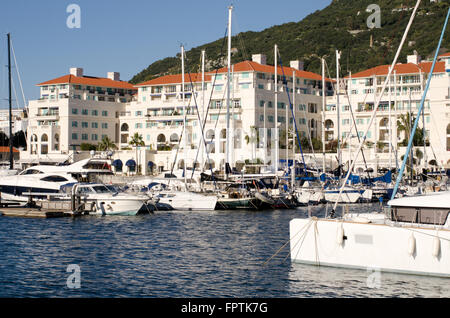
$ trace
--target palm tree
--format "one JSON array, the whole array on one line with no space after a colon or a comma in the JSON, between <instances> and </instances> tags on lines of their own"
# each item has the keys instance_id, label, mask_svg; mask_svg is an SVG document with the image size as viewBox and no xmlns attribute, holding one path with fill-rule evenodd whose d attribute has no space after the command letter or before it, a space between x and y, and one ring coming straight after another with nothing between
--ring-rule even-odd
<instances>
[{"instance_id":1,"label":"palm tree","mask_svg":"<svg viewBox=\"0 0 450 318\"><path fill-rule=\"evenodd\" d=\"M143 140L143 136L136 132L132 137L130 141L129 142L130 145L135 147L136 149L136 162L138 159L138 155L137 151L139 146L145 146L145 142ZM139 165L137 161L137 171L139 171Z\"/></svg>"},{"instance_id":2,"label":"palm tree","mask_svg":"<svg viewBox=\"0 0 450 318\"><path fill-rule=\"evenodd\" d=\"M112 141L108 136L104 136L102 140L98 145L98 149L101 151L105 151L114 150L118 149L114 142L112 142Z\"/></svg>"}]
</instances>

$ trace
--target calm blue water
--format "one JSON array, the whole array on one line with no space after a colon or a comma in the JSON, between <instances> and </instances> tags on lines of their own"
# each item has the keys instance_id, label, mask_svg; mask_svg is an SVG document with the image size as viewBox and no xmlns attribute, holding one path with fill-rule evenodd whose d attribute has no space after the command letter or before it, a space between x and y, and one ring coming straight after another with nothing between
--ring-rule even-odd
<instances>
[{"instance_id":1,"label":"calm blue water","mask_svg":"<svg viewBox=\"0 0 450 318\"><path fill-rule=\"evenodd\" d=\"M287 210L260 212L230 211L198 212L162 212L152 215L132 217L106 217L88 216L80 218L48 219L33 219L0 217L0 297L204 297L276 298L309 297L450 297L450 280L444 279L382 273L379 287L369 288L367 282L370 273L360 270L335 269L290 263L289 256L289 244L274 258L265 265L263 264L289 240L289 221L294 218L308 216L306 207L295 210ZM69 289L65 283L70 274L66 270L69 264L77 264L81 270L80 277L81 289ZM375 210L379 205L354 205L350 210ZM313 215L323 215L326 208L318 206L311 209Z\"/></svg>"}]
</instances>

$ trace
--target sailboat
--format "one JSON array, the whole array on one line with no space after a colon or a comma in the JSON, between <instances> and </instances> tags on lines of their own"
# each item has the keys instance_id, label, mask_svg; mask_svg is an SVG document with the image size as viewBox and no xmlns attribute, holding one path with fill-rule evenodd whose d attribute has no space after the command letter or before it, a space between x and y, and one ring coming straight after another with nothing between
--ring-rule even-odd
<instances>
[{"instance_id":1,"label":"sailboat","mask_svg":"<svg viewBox=\"0 0 450 318\"><path fill-rule=\"evenodd\" d=\"M450 191L395 199L396 194L407 160L419 119L419 115L415 121L409 140L408 147L387 210L383 213L372 213L348 214L339 219L329 218L321 219L313 218L292 220L290 225L291 258L293 262L339 267L366 269L370 268L383 271L443 277L450 277L450 250L447 245L450 240L450 221L448 217L450 212ZM449 8L446 18L419 109L419 114L423 109L425 99L436 63L438 54L450 15ZM415 7L393 62L395 64L420 3L418 0Z\"/></svg>"}]
</instances>

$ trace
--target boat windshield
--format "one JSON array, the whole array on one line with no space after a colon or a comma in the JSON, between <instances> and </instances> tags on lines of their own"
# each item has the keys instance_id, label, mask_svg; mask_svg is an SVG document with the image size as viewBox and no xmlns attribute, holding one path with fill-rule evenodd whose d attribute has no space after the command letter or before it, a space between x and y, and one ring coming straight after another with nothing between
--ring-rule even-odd
<instances>
[{"instance_id":1,"label":"boat windshield","mask_svg":"<svg viewBox=\"0 0 450 318\"><path fill-rule=\"evenodd\" d=\"M112 191L105 186L103 185L97 185L99 186L94 186L92 187L95 192L98 193L111 193Z\"/></svg>"}]
</instances>

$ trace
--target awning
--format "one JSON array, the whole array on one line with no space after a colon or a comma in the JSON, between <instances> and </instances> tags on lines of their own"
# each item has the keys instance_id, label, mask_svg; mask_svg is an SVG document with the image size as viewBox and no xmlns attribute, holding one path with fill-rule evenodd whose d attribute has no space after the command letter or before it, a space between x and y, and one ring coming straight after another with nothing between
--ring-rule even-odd
<instances>
[{"instance_id":1,"label":"awning","mask_svg":"<svg viewBox=\"0 0 450 318\"><path fill-rule=\"evenodd\" d=\"M112 166L117 167L121 167L123 166L123 162L119 159L118 159L114 161L113 160Z\"/></svg>"},{"instance_id":2,"label":"awning","mask_svg":"<svg viewBox=\"0 0 450 318\"><path fill-rule=\"evenodd\" d=\"M136 165L136 161L135 161L132 159L131 159L127 161L126 164L127 167L135 167Z\"/></svg>"}]
</instances>

